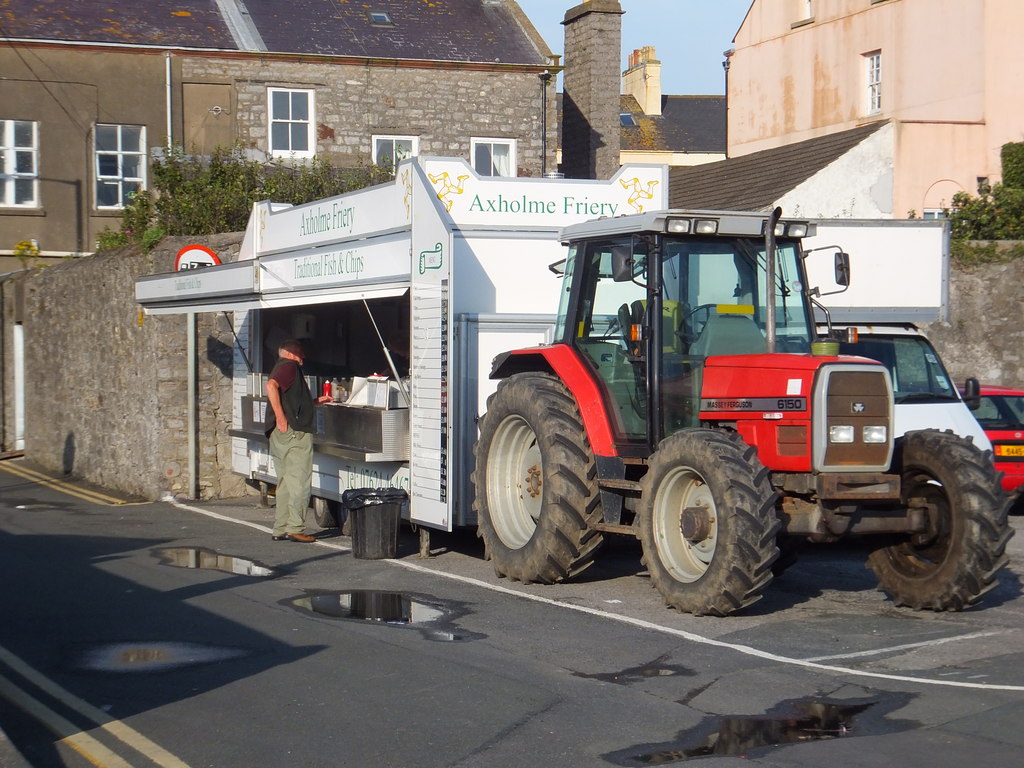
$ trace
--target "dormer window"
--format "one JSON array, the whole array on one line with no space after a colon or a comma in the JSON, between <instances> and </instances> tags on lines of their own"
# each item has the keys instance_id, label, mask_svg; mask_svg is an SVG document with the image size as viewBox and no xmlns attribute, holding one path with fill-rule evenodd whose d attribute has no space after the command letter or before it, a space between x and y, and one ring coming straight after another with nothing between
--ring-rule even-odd
<instances>
[{"instance_id":1,"label":"dormer window","mask_svg":"<svg viewBox=\"0 0 1024 768\"><path fill-rule=\"evenodd\" d=\"M383 11L369 11L368 13L371 23L375 25L388 26L393 26L394 24L387 12Z\"/></svg>"}]
</instances>

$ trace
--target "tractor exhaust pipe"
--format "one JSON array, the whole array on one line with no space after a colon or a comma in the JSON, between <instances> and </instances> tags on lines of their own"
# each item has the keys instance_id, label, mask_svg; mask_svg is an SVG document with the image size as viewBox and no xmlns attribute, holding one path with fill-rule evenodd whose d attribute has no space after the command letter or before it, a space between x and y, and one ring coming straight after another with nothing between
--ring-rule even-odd
<instances>
[{"instance_id":1,"label":"tractor exhaust pipe","mask_svg":"<svg viewBox=\"0 0 1024 768\"><path fill-rule=\"evenodd\" d=\"M781 207L776 207L772 212L767 220L765 232L766 260L766 315L765 320L766 350L769 354L776 352L776 302L775 298L776 284L776 251L775 228L782 214Z\"/></svg>"}]
</instances>

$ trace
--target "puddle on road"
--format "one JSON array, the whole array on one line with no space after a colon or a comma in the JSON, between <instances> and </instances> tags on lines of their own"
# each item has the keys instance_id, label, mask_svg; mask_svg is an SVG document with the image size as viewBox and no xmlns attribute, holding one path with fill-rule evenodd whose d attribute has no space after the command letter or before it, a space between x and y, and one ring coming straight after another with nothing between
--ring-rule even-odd
<instances>
[{"instance_id":1,"label":"puddle on road","mask_svg":"<svg viewBox=\"0 0 1024 768\"><path fill-rule=\"evenodd\" d=\"M678 741L663 748L640 752L635 747L606 756L615 764L633 766L660 765L712 756L731 756L746 757L753 753L763 755L773 747L791 744L897 731L920 727L917 723L884 720L885 714L904 705L909 696L893 696L877 711L881 699L862 700L851 702L828 701L819 699L803 699L782 703L763 716L732 716L708 718L705 723L683 735ZM865 721L870 711L870 725Z\"/></svg>"},{"instance_id":2,"label":"puddle on road","mask_svg":"<svg viewBox=\"0 0 1024 768\"><path fill-rule=\"evenodd\" d=\"M185 547L187 548L169 548L157 550L153 553L161 558L162 564L178 567L193 569L215 570L237 575L266 578L278 575L276 570L249 559L226 555L222 555L210 550Z\"/></svg>"},{"instance_id":3,"label":"puddle on road","mask_svg":"<svg viewBox=\"0 0 1024 768\"><path fill-rule=\"evenodd\" d=\"M629 668L617 672L593 674L587 674L579 672L573 672L574 676L587 679L591 679L619 684L627 684L650 678L673 676L691 676L695 674L693 670L677 665L672 665L663 663L668 659L668 655L664 655L650 663Z\"/></svg>"},{"instance_id":4,"label":"puddle on road","mask_svg":"<svg viewBox=\"0 0 1024 768\"><path fill-rule=\"evenodd\" d=\"M455 618L465 613L438 601L429 601L423 598L399 592L371 590L353 590L347 591L311 594L288 601L293 607L315 613L320 616L360 622L370 622L419 629L428 639L452 642L483 638L480 634L454 630L449 627Z\"/></svg>"},{"instance_id":5,"label":"puddle on road","mask_svg":"<svg viewBox=\"0 0 1024 768\"><path fill-rule=\"evenodd\" d=\"M135 673L161 671L188 666L223 661L244 656L248 652L238 649L180 642L156 642L143 644L117 643L92 647L80 652L73 666L84 670L125 673Z\"/></svg>"}]
</instances>

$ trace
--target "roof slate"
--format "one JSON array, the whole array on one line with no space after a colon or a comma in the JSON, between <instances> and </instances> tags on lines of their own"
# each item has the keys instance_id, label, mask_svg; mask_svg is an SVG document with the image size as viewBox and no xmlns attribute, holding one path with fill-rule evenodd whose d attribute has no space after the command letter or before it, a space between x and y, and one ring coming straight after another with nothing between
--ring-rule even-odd
<instances>
[{"instance_id":1,"label":"roof slate","mask_svg":"<svg viewBox=\"0 0 1024 768\"><path fill-rule=\"evenodd\" d=\"M692 209L764 211L770 209L778 199L836 160L883 126L883 121L743 156L696 166L669 168L669 203L671 207Z\"/></svg>"},{"instance_id":2,"label":"roof slate","mask_svg":"<svg viewBox=\"0 0 1024 768\"><path fill-rule=\"evenodd\" d=\"M726 153L726 96L662 96L662 116L647 116L634 97L623 95L620 102L621 113L631 113L637 125L633 127L623 127L621 134L621 149L632 151L663 151L697 153Z\"/></svg>"},{"instance_id":3,"label":"roof slate","mask_svg":"<svg viewBox=\"0 0 1024 768\"><path fill-rule=\"evenodd\" d=\"M495 0L227 0L237 5L243 19L252 23L269 51L276 53L458 62L546 65L549 52L538 37L531 36L519 21L525 18L513 3ZM235 50L239 49L215 0L0 0L0 37L130 45ZM373 24L368 13L372 10L388 13L393 25Z\"/></svg>"},{"instance_id":4,"label":"roof slate","mask_svg":"<svg viewBox=\"0 0 1024 768\"><path fill-rule=\"evenodd\" d=\"M506 4L477 0L302 0L245 0L252 18L271 51L291 51L335 55L468 62L493 62L509 64L542 64L547 63L515 20ZM393 26L373 24L370 19L369 11L386 12Z\"/></svg>"},{"instance_id":5,"label":"roof slate","mask_svg":"<svg viewBox=\"0 0 1024 768\"><path fill-rule=\"evenodd\" d=\"M0 37L148 46L236 49L229 30L213 0L141 0L134 2L123 0L0 0Z\"/></svg>"}]
</instances>

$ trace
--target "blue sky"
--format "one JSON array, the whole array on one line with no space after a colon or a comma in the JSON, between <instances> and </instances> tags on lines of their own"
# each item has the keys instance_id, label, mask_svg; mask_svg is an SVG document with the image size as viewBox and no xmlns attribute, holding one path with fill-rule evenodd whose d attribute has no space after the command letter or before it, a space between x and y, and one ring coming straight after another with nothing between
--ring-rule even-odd
<instances>
[{"instance_id":1,"label":"blue sky","mask_svg":"<svg viewBox=\"0 0 1024 768\"><path fill-rule=\"evenodd\" d=\"M648 44L655 46L658 60L662 63L662 93L674 95L723 95L725 90L723 52L732 48L732 41L750 5L752 0L619 0L625 13L622 19L622 69L626 67L629 53ZM580 0L516 0L555 54L564 54L564 29L561 24L566 10L576 6Z\"/></svg>"}]
</instances>

